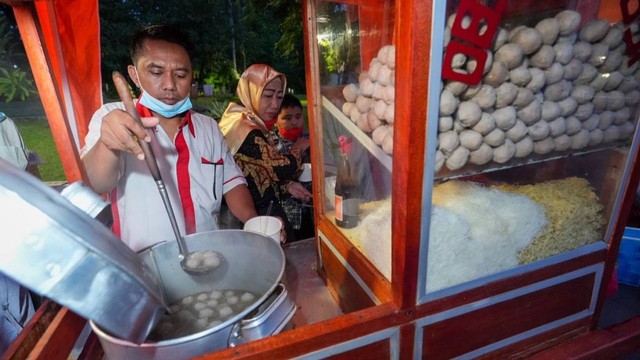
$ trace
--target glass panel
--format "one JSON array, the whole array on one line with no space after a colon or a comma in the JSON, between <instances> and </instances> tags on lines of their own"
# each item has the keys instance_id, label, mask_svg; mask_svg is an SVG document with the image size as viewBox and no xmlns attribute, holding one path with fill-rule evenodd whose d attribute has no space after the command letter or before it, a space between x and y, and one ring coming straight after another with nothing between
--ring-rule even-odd
<instances>
[{"instance_id":1,"label":"glass panel","mask_svg":"<svg viewBox=\"0 0 640 360\"><path fill-rule=\"evenodd\" d=\"M605 241L619 210L620 188L628 168L629 155L637 121L640 95L634 45L638 40L638 26L625 24L620 15L620 1L474 1L463 0L448 2L439 111L435 176L428 250L426 292L432 292Z\"/></svg>"},{"instance_id":2,"label":"glass panel","mask_svg":"<svg viewBox=\"0 0 640 360\"><path fill-rule=\"evenodd\" d=\"M360 6L334 3L319 3L317 10L317 33L320 81L322 141L325 173L324 190L325 196L324 213L337 227L378 269L387 279L391 279L391 171L393 143L392 137L394 102L395 50L391 44L393 29L392 1L372 1ZM341 137L346 144L340 146Z\"/></svg>"}]
</instances>

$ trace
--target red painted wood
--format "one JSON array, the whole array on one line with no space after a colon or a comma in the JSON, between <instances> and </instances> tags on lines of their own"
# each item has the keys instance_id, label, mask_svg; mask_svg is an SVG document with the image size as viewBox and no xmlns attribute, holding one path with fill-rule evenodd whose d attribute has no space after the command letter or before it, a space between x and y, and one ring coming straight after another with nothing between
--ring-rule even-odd
<instances>
[{"instance_id":1,"label":"red painted wood","mask_svg":"<svg viewBox=\"0 0 640 360\"><path fill-rule=\"evenodd\" d=\"M530 359L535 360L576 359L615 359L632 353L636 353L640 352L640 316L605 329L595 330L554 347L531 356Z\"/></svg>"},{"instance_id":2,"label":"red painted wood","mask_svg":"<svg viewBox=\"0 0 640 360\"><path fill-rule=\"evenodd\" d=\"M61 98L57 92L40 39L31 6L14 6L13 9L24 46L43 105L66 177L68 182L83 181L87 182L86 174L81 164L72 134L63 110Z\"/></svg>"},{"instance_id":3,"label":"red painted wood","mask_svg":"<svg viewBox=\"0 0 640 360\"><path fill-rule=\"evenodd\" d=\"M212 359L289 359L326 348L330 348L340 343L392 327L396 327L411 320L406 313L397 311L393 304L389 303L383 305L369 308L309 326L302 327L260 340L252 342L236 347L198 357L199 360Z\"/></svg>"},{"instance_id":4,"label":"red painted wood","mask_svg":"<svg viewBox=\"0 0 640 360\"><path fill-rule=\"evenodd\" d=\"M337 360L358 360L387 359L391 359L390 341L387 338L386 340L373 343L365 346L332 356L326 358L326 359Z\"/></svg>"},{"instance_id":5,"label":"red painted wood","mask_svg":"<svg viewBox=\"0 0 640 360\"><path fill-rule=\"evenodd\" d=\"M552 322L576 314L589 308L595 278L595 274L588 275L562 283L489 306L426 326L423 333L423 354L429 358L438 359L447 359L464 354L499 341Z\"/></svg>"},{"instance_id":6,"label":"red painted wood","mask_svg":"<svg viewBox=\"0 0 640 360\"><path fill-rule=\"evenodd\" d=\"M382 0L364 1L358 8L358 19L360 35L360 58L363 71L368 70L371 60L376 57L380 48L385 45L391 44L393 39L393 23L395 15L394 8L389 1Z\"/></svg>"},{"instance_id":7,"label":"red painted wood","mask_svg":"<svg viewBox=\"0 0 640 360\"><path fill-rule=\"evenodd\" d=\"M374 301L366 293L344 266L323 241L320 241L323 268L326 274L326 279L329 289L336 300L339 304L341 309L346 313L370 307L375 305Z\"/></svg>"},{"instance_id":8,"label":"red painted wood","mask_svg":"<svg viewBox=\"0 0 640 360\"><path fill-rule=\"evenodd\" d=\"M29 321L25 326L22 331L9 347L3 356L3 359L25 359L34 347L42 335L49 326L61 307L57 304L47 299L45 299Z\"/></svg>"},{"instance_id":9,"label":"red painted wood","mask_svg":"<svg viewBox=\"0 0 640 360\"><path fill-rule=\"evenodd\" d=\"M507 346L480 358L483 359L519 359L526 358L532 354L549 348L570 340L582 334L588 332L589 324L589 318L585 318L545 332L514 344Z\"/></svg>"},{"instance_id":10,"label":"red painted wood","mask_svg":"<svg viewBox=\"0 0 640 360\"><path fill-rule=\"evenodd\" d=\"M392 183L392 290L394 303L401 308L413 307L416 301L420 246L421 224L423 218L422 203L423 171L415 171L424 167L427 121L435 121L439 119L426 119L427 107L430 58L431 54L432 1L400 1L396 3L398 15L396 35L396 79L403 79L396 82L394 137L394 155Z\"/></svg>"},{"instance_id":11,"label":"red painted wood","mask_svg":"<svg viewBox=\"0 0 640 360\"><path fill-rule=\"evenodd\" d=\"M66 308L62 308L57 314L32 351L29 355L29 359L41 359L45 360L54 359L67 359L77 339L85 326L86 320Z\"/></svg>"}]
</instances>

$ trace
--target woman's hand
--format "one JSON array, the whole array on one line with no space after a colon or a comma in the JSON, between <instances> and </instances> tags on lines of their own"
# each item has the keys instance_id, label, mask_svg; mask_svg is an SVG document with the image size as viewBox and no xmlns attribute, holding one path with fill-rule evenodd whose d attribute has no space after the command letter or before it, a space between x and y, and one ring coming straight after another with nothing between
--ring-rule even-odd
<instances>
[{"instance_id":1,"label":"woman's hand","mask_svg":"<svg viewBox=\"0 0 640 360\"><path fill-rule=\"evenodd\" d=\"M301 137L296 140L296 142L291 146L298 149L302 152L306 151L309 147L310 145L310 141L309 139L304 137Z\"/></svg>"},{"instance_id":2,"label":"woman's hand","mask_svg":"<svg viewBox=\"0 0 640 360\"><path fill-rule=\"evenodd\" d=\"M301 183L292 181L287 184L286 188L287 192L295 198L300 200L304 202L308 202L312 200L312 195Z\"/></svg>"}]
</instances>

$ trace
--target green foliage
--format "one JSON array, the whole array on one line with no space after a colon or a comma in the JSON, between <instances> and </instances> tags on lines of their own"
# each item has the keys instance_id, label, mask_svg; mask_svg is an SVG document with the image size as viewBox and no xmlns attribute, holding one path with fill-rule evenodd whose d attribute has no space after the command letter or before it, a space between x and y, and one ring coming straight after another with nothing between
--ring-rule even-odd
<instances>
[{"instance_id":1,"label":"green foliage","mask_svg":"<svg viewBox=\"0 0 640 360\"><path fill-rule=\"evenodd\" d=\"M160 23L172 23L188 32L196 47L193 59L194 80L200 84L210 84L233 93L240 73L251 64L258 62L266 63L287 75L289 86L299 91L304 90L304 63L302 35L301 0L194 0L187 1L171 0L160 2L148 0L100 0L102 71L105 90L111 97L115 96L110 75L113 70L124 71L131 61L128 52L128 40L133 31L141 25Z\"/></svg>"},{"instance_id":2,"label":"green foliage","mask_svg":"<svg viewBox=\"0 0 640 360\"><path fill-rule=\"evenodd\" d=\"M318 10L318 18L323 21L318 21L318 33L319 41L318 45L320 54L319 58L321 78L333 81L331 75L337 75L336 80L342 82L347 81L348 77L360 72L359 68L359 42L356 41L359 33L358 22L346 15L350 12L348 5L338 5L331 3L322 3Z\"/></svg>"},{"instance_id":3,"label":"green foliage","mask_svg":"<svg viewBox=\"0 0 640 360\"><path fill-rule=\"evenodd\" d=\"M219 120L231 101L237 102L240 101L236 97L229 94L215 94L209 97L205 97L201 96L191 101L194 103L194 110Z\"/></svg>"},{"instance_id":4,"label":"green foliage","mask_svg":"<svg viewBox=\"0 0 640 360\"><path fill-rule=\"evenodd\" d=\"M337 72L339 68L340 59L338 53L336 49L328 39L324 39L319 41L318 46L319 44L320 54L324 62L326 70L330 72Z\"/></svg>"},{"instance_id":5,"label":"green foliage","mask_svg":"<svg viewBox=\"0 0 640 360\"><path fill-rule=\"evenodd\" d=\"M218 120L221 119L221 118L229 104L230 101L227 99L213 99L208 105L206 109L206 113L210 116Z\"/></svg>"},{"instance_id":6,"label":"green foliage","mask_svg":"<svg viewBox=\"0 0 640 360\"><path fill-rule=\"evenodd\" d=\"M10 72L3 68L0 68L0 96L4 96L6 101L9 102L16 98L24 101L28 99L30 95L36 93L34 84L27 77L27 73L19 69L16 69Z\"/></svg>"},{"instance_id":7,"label":"green foliage","mask_svg":"<svg viewBox=\"0 0 640 360\"><path fill-rule=\"evenodd\" d=\"M14 19L9 16L11 10L3 5L0 9L0 98L8 102L16 99L24 101L37 92L33 82L29 66L27 61L22 42L17 32Z\"/></svg>"},{"instance_id":8,"label":"green foliage","mask_svg":"<svg viewBox=\"0 0 640 360\"><path fill-rule=\"evenodd\" d=\"M203 83L211 85L218 91L222 91L228 93L234 92L237 82L239 78L239 74L234 70L232 64L230 63L230 59L217 56L215 56L212 62L212 69L209 73L208 76L203 79Z\"/></svg>"}]
</instances>

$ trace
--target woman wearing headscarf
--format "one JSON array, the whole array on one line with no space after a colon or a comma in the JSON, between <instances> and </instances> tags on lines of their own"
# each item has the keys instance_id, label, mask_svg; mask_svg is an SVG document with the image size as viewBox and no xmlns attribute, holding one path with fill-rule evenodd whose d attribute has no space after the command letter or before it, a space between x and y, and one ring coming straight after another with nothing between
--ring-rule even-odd
<instances>
[{"instance_id":1,"label":"woman wearing headscarf","mask_svg":"<svg viewBox=\"0 0 640 360\"><path fill-rule=\"evenodd\" d=\"M276 138L271 130L276 121L280 106L286 87L286 77L266 64L253 64L242 73L237 86L237 94L242 104L231 102L219 122L219 126L224 135L236 163L242 170L245 177L257 211L261 215L265 215L271 206L271 215L282 218L288 240L295 240L293 229L281 205L280 199L290 184L290 181L301 167L301 151L307 148L309 144L301 143L284 154L278 153Z\"/></svg>"}]
</instances>

